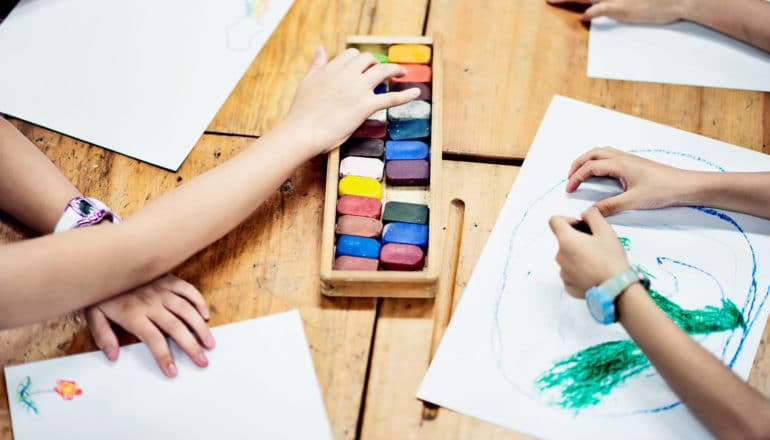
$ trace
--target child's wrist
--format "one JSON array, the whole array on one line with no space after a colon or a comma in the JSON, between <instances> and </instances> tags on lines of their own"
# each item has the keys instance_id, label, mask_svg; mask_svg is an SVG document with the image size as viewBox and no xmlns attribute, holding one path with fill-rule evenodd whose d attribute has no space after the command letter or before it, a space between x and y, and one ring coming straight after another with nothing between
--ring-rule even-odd
<instances>
[{"instance_id":1,"label":"child's wrist","mask_svg":"<svg viewBox=\"0 0 770 440\"><path fill-rule=\"evenodd\" d=\"M322 151L323 146L319 146L317 141L312 134L312 131L305 128L306 125L289 118L286 118L280 123L263 136L266 137L275 137L280 139L279 145L285 145L291 154L303 158L303 161L308 160L317 155Z\"/></svg>"}]
</instances>

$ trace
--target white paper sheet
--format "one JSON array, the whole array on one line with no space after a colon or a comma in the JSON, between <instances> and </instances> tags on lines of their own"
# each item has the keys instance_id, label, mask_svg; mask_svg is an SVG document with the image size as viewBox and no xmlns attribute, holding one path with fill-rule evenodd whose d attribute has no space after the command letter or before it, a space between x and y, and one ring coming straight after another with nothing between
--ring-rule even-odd
<instances>
[{"instance_id":1,"label":"white paper sheet","mask_svg":"<svg viewBox=\"0 0 770 440\"><path fill-rule=\"evenodd\" d=\"M4 368L14 435L17 440L48 439L163 439L332 439L330 430L298 311L293 311L213 328L218 347L208 352L210 366L200 370L176 346L172 347L179 372L175 379L164 379L144 343L122 347L119 360L111 364L100 351ZM82 393L67 401L54 390L59 379L74 381ZM29 377L28 394L20 398ZM24 404L25 399L33 402L35 410Z\"/></svg>"},{"instance_id":2,"label":"white paper sheet","mask_svg":"<svg viewBox=\"0 0 770 440\"><path fill-rule=\"evenodd\" d=\"M621 191L617 183L608 179L587 182L571 196L564 192L566 174L573 159L593 147L611 145L684 168L717 171L770 171L770 156L563 97L556 96L552 101L531 148L417 395L422 399L520 431L547 438L650 438L661 439L702 438L709 435L650 367L615 386L594 405L576 404L578 411L564 408L561 403L577 401L563 392L570 378L558 381L556 389L538 386L535 381L558 361L590 346L609 341L629 341L620 324L601 326L591 318L584 302L565 294L554 258L558 247L546 221L555 214L577 216L596 201ZM642 264L655 277L652 287L686 310L713 306L723 311L722 297L733 302L746 320L746 331L739 329L708 333L694 337L744 378L748 376L768 315L767 293L770 282L770 221L736 213L684 207L653 211L632 211L609 218L618 235L627 239L631 264ZM594 371L590 377L602 377Z\"/></svg>"},{"instance_id":3,"label":"white paper sheet","mask_svg":"<svg viewBox=\"0 0 770 440\"><path fill-rule=\"evenodd\" d=\"M668 25L648 25L621 23L605 17L592 20L590 31L587 76L592 77L725 88L770 91L770 54L703 26L689 22L680 22Z\"/></svg>"},{"instance_id":4,"label":"white paper sheet","mask_svg":"<svg viewBox=\"0 0 770 440\"><path fill-rule=\"evenodd\" d=\"M11 115L164 168L177 170L293 2L287 0L22 0L0 27L0 112Z\"/></svg>"}]
</instances>

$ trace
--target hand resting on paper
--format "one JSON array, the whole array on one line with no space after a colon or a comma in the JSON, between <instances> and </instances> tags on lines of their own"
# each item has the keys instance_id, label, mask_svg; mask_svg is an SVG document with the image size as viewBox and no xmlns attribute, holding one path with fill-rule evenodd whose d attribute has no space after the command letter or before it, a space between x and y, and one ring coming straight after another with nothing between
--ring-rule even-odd
<instances>
[{"instance_id":1,"label":"hand resting on paper","mask_svg":"<svg viewBox=\"0 0 770 440\"><path fill-rule=\"evenodd\" d=\"M770 219L770 191L764 190L770 187L770 172L709 172L685 170L666 165L609 147L591 149L575 160L569 170L566 191L570 193L578 189L583 182L592 177L611 177L619 180L624 192L615 196L597 201L594 205L605 217L625 210L661 208L675 206L705 206L735 211Z\"/></svg>"},{"instance_id":2,"label":"hand resting on paper","mask_svg":"<svg viewBox=\"0 0 770 440\"><path fill-rule=\"evenodd\" d=\"M587 290L591 287L601 283L618 273L622 272L629 267L624 248L613 229L597 209L592 208L585 212L582 218L592 231L590 235L576 230L572 225L577 221L564 217L551 217L549 224L559 244L559 249L556 260L561 268L560 276L568 293L577 298L584 298Z\"/></svg>"},{"instance_id":3,"label":"hand resting on paper","mask_svg":"<svg viewBox=\"0 0 770 440\"><path fill-rule=\"evenodd\" d=\"M770 26L766 26L770 19L770 3L766 0L733 0L729 1L717 0L545 0L552 5L565 7L576 4L588 6L579 18L586 23L597 17L607 17L621 21L633 23L668 24L683 20L691 21L703 25L764 50L770 52Z\"/></svg>"},{"instance_id":4,"label":"hand resting on paper","mask_svg":"<svg viewBox=\"0 0 770 440\"><path fill-rule=\"evenodd\" d=\"M176 377L177 370L164 334L169 335L187 354L198 367L205 367L209 364L203 349L214 349L215 341L205 321L210 316L205 300L196 288L183 280L169 274L137 288L88 308L85 313L96 344L112 362L118 360L119 346L116 334L111 327L110 322L114 322L147 344L162 372L168 377Z\"/></svg>"}]
</instances>

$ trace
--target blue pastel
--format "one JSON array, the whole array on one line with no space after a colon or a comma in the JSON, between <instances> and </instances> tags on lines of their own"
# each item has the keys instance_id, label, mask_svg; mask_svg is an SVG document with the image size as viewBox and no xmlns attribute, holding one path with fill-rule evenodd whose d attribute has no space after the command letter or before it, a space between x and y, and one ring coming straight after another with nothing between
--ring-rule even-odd
<instances>
[{"instance_id":1,"label":"blue pastel","mask_svg":"<svg viewBox=\"0 0 770 440\"><path fill-rule=\"evenodd\" d=\"M413 140L405 140L403 141L387 141L385 145L385 157L386 161L393 160L427 160L429 156L429 147L425 142Z\"/></svg>"},{"instance_id":2,"label":"blue pastel","mask_svg":"<svg viewBox=\"0 0 770 440\"><path fill-rule=\"evenodd\" d=\"M424 249L427 247L429 229L427 225L395 222L384 225L382 236L382 244L392 243L409 244L418 246Z\"/></svg>"},{"instance_id":3,"label":"blue pastel","mask_svg":"<svg viewBox=\"0 0 770 440\"><path fill-rule=\"evenodd\" d=\"M375 94L382 94L387 92L387 85L384 83L382 83L375 88L374 91Z\"/></svg>"},{"instance_id":4,"label":"blue pastel","mask_svg":"<svg viewBox=\"0 0 770 440\"><path fill-rule=\"evenodd\" d=\"M430 120L426 119L413 119L415 120L389 121L387 129L388 133L393 140L418 139L428 137L430 134Z\"/></svg>"},{"instance_id":5,"label":"blue pastel","mask_svg":"<svg viewBox=\"0 0 770 440\"><path fill-rule=\"evenodd\" d=\"M343 255L356 257L369 258L379 258L380 242L375 239L349 235L339 235L337 241L335 255L338 257Z\"/></svg>"}]
</instances>

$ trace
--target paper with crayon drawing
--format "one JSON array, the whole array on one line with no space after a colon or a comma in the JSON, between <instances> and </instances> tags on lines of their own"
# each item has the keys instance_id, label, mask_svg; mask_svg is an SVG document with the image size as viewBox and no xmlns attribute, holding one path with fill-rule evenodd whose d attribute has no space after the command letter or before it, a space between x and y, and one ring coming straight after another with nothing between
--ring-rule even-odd
<instances>
[{"instance_id":1,"label":"paper with crayon drawing","mask_svg":"<svg viewBox=\"0 0 770 440\"><path fill-rule=\"evenodd\" d=\"M15 440L60 439L84 440L89 439L163 440L172 439L331 439L331 433L299 314L293 311L212 328L218 346L207 353L211 364L205 369L197 368L175 344L171 346L179 370L177 378L165 379L146 346L141 344L122 347L119 360L114 363L108 361L100 351L4 368L14 436Z\"/></svg>"},{"instance_id":2,"label":"paper with crayon drawing","mask_svg":"<svg viewBox=\"0 0 770 440\"><path fill-rule=\"evenodd\" d=\"M610 179L589 179L572 195L564 192L570 162L593 147L609 145L682 168L712 171L770 171L770 156L556 95L552 101L432 363L418 391L419 398L541 438L595 439L599 438L684 439L709 437L706 431L668 387L619 324L605 326L593 321L584 302L565 293L556 262L557 243L547 223L551 215L577 216L596 201L621 192L620 184ZM701 207L682 207L650 211L629 211L609 218L632 263L641 265L652 280L650 296L678 325L744 379L748 377L768 317L770 280L770 221L746 215ZM698 374L698 366L692 365L693 374Z\"/></svg>"},{"instance_id":3,"label":"paper with crayon drawing","mask_svg":"<svg viewBox=\"0 0 770 440\"><path fill-rule=\"evenodd\" d=\"M176 170L181 164L292 4L294 0L44 0L22 0L0 26L0 113L4 113L167 169Z\"/></svg>"},{"instance_id":4,"label":"paper with crayon drawing","mask_svg":"<svg viewBox=\"0 0 770 440\"><path fill-rule=\"evenodd\" d=\"M770 91L770 54L740 41L695 23L685 22L663 25L629 24L603 17L592 20L589 38L588 65L587 76L602 78L750 90Z\"/></svg>"}]
</instances>

